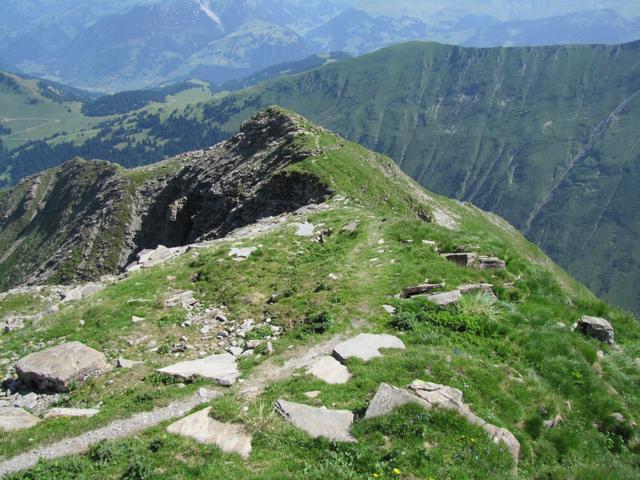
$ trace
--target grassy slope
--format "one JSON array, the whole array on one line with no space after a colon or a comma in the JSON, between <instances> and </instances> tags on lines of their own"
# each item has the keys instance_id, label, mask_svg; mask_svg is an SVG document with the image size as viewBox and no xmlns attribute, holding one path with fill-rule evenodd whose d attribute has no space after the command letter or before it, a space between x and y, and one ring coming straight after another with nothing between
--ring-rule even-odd
<instances>
[{"instance_id":1,"label":"grassy slope","mask_svg":"<svg viewBox=\"0 0 640 480\"><path fill-rule=\"evenodd\" d=\"M228 132L234 132L240 122L259 109L274 103L293 109L352 140L391 156L408 174L433 191L470 202L505 217L567 269L607 299L633 311L640 309L640 293L632 287L639 281L640 253L637 246L640 229L637 219L640 145L635 134L640 116L640 98L637 89L639 43L617 46L578 46L501 49L469 49L416 42L385 49L370 55L333 64L305 74L279 79L205 105L185 114ZM126 125L132 133L138 130L133 122Z\"/></svg>"},{"instance_id":2,"label":"grassy slope","mask_svg":"<svg viewBox=\"0 0 640 480\"><path fill-rule=\"evenodd\" d=\"M292 225L243 243L263 246L242 264L229 259L227 242L138 274L106 290L94 299L70 306L34 330L17 331L1 339L2 358L39 349L38 342L76 339L107 352L111 359L120 356L145 360L142 369L114 371L74 390L64 404L90 406L102 402L102 413L91 420L56 420L0 439L0 454L9 456L44 442L67 436L190 393L201 383L180 389L151 374L154 367L174 362L173 356L148 352L144 345L130 347L126 339L150 335L165 346L184 334L195 344L198 330L178 327L185 314L162 306L171 289L193 289L206 305L227 305L229 319L272 318L288 332L276 345L275 358L289 356L289 345L311 345L332 334L353 329L354 319L368 331L394 332L381 304L393 302L404 312L427 308L419 301L395 301L389 296L426 278L445 281L450 285L482 280L494 283L501 297L496 318L481 314L474 317L452 309L453 323L442 322L443 313L412 322L413 330L397 331L407 345L406 352L391 352L369 363L349 362L353 377L345 386L329 386L302 374L271 385L257 401L248 403L236 395L235 387L212 405L215 417L245 423L255 436L249 462L168 434L160 426L133 439L103 444L84 456L43 463L30 472L12 478L268 478L371 478L375 472L381 478L512 478L509 455L456 415L438 411L426 413L409 406L380 421L357 421L353 430L359 442L352 446L310 439L272 414L273 400L282 397L311 404L362 412L381 380L400 386L418 378L460 387L477 414L514 432L523 445L519 474L523 478L635 478L639 452L634 441L621 439L629 425L613 428L608 415L618 410L631 420L640 416L639 377L632 360L640 353L640 329L634 320L593 299L588 292L567 277L519 234L475 209L445 199L419 195L388 160L308 126L315 133L300 138L301 145L322 146L325 153L291 168L317 174L350 200L334 200L334 209L309 215L310 221L334 232L323 245L296 237ZM445 261L423 242L435 239L444 249L473 245L479 251L508 259L507 272L482 272L464 269ZM610 348L571 332L567 327L583 313L607 315L614 323L620 348ZM302 319L325 310L335 321L323 335L303 333ZM455 232L418 219L439 207L458 218L461 227ZM539 425L558 413L565 419L558 427L547 431ZM241 364L248 376L265 357ZM275 304L266 304L273 292L289 292ZM303 391L322 390L318 401L305 398ZM342 232L342 225L358 222L356 233ZM142 324L130 323L131 314L147 318ZM499 287L515 280L513 291ZM330 272L339 275L338 281L329 280ZM206 349L216 351L215 340Z\"/></svg>"},{"instance_id":3,"label":"grassy slope","mask_svg":"<svg viewBox=\"0 0 640 480\"><path fill-rule=\"evenodd\" d=\"M89 117L81 112L82 103L78 101L59 102L42 95L38 80L24 79L14 75L0 72L0 75L6 76L18 84L18 88L0 82L0 125L10 128L12 133L0 137L7 148L13 149L31 141L44 139L53 137L52 144L68 141L82 143L96 134L101 123L122 116ZM142 110L154 113L163 108L167 111L166 117L174 110L183 108L187 105L209 100L213 97L205 83L199 86L168 96L166 103L153 103Z\"/></svg>"}]
</instances>

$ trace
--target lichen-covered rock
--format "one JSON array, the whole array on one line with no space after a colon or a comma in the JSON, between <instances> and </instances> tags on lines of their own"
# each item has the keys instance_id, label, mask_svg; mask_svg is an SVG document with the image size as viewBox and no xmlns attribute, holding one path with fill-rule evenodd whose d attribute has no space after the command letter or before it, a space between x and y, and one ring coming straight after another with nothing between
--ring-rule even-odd
<instances>
[{"instance_id":1,"label":"lichen-covered rock","mask_svg":"<svg viewBox=\"0 0 640 480\"><path fill-rule=\"evenodd\" d=\"M37 391L45 391L62 392L67 391L70 385L75 382L81 382L90 377L110 369L105 356L101 353L79 342L70 342L28 355L17 362L15 367L20 380L29 387Z\"/></svg>"}]
</instances>

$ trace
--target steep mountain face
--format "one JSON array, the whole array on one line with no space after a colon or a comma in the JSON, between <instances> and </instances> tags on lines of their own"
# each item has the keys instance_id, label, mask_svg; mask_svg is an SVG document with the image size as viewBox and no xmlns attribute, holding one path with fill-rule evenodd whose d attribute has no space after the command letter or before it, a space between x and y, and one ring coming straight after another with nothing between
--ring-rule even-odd
<instances>
[{"instance_id":1,"label":"steep mountain face","mask_svg":"<svg viewBox=\"0 0 640 480\"><path fill-rule=\"evenodd\" d=\"M0 263L3 289L23 283L62 282L94 279L103 274L114 273L132 261L138 251L163 245L173 247L220 236L263 217L294 210L310 203L322 201L328 194L328 189L309 176L283 172L286 167L314 153L303 149L294 149L292 142L297 126L286 114L270 109L247 124L229 141L202 152L195 152L147 169L127 172L108 162L69 161L60 167L26 179L0 197L0 237L3 247Z\"/></svg>"},{"instance_id":2,"label":"steep mountain face","mask_svg":"<svg viewBox=\"0 0 640 480\"><path fill-rule=\"evenodd\" d=\"M510 480L526 478L636 478L638 471L639 371L640 326L634 318L597 300L505 221L478 208L429 193L400 171L392 160L353 144L293 113L274 106L251 118L230 141L149 167L127 171L107 162L76 161L26 180L2 197L3 231L13 230L18 241L0 239L6 260L31 241L31 256L42 255L46 267L76 279L92 259L126 258L137 249L164 243L182 248L146 250L123 274L86 285L24 287L0 294L0 375L3 391L0 401L0 475L10 480L78 477L102 480L121 478L257 479L466 478ZM34 242L48 236L51 244L65 244L52 255ZM68 250L84 258L84 263L64 263ZM23 254L22 269L34 268Z\"/></svg>"},{"instance_id":3,"label":"steep mountain face","mask_svg":"<svg viewBox=\"0 0 640 480\"><path fill-rule=\"evenodd\" d=\"M253 90L237 93L173 119L173 125L198 121L194 131L232 132L239 123L258 109L276 103L295 109L341 134L391 156L410 176L437 192L468 201L504 216L590 287L613 302L638 312L640 308L637 285L640 257L636 244L640 234L637 218L638 153L636 138L640 101L637 90L640 42L618 46L579 46L501 49L471 49L413 42L366 56L332 64L305 74L270 82ZM129 133L145 132L155 140L154 131L134 126L129 122L120 124Z\"/></svg>"}]
</instances>

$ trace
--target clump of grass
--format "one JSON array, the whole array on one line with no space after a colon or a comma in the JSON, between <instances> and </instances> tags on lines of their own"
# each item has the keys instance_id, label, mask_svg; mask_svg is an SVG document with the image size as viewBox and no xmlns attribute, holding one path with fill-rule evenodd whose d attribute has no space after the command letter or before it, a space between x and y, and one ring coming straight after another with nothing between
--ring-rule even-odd
<instances>
[{"instance_id":1,"label":"clump of grass","mask_svg":"<svg viewBox=\"0 0 640 480\"><path fill-rule=\"evenodd\" d=\"M473 317L481 317L491 321L498 321L501 312L496 303L496 299L492 296L483 292L465 295L461 298L457 306L457 310L461 315Z\"/></svg>"},{"instance_id":2,"label":"clump of grass","mask_svg":"<svg viewBox=\"0 0 640 480\"><path fill-rule=\"evenodd\" d=\"M244 422L248 430L253 434L260 434L268 436L276 433L279 429L280 424L280 419L270 404L260 399L249 412Z\"/></svg>"},{"instance_id":3,"label":"clump of grass","mask_svg":"<svg viewBox=\"0 0 640 480\"><path fill-rule=\"evenodd\" d=\"M272 331L270 327L265 325L255 328L246 334L245 338L248 340L261 340L266 338L272 335Z\"/></svg>"}]
</instances>

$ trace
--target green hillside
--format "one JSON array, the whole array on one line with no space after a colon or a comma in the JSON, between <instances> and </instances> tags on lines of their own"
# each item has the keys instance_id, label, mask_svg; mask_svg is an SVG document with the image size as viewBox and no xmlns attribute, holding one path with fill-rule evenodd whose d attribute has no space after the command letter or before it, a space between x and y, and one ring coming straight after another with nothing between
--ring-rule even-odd
<instances>
[{"instance_id":1,"label":"green hillside","mask_svg":"<svg viewBox=\"0 0 640 480\"><path fill-rule=\"evenodd\" d=\"M24 181L1 196L0 212L5 222L18 221L15 238L30 242L46 234L63 247L43 263L58 272L69 249L87 261L136 247L179 246L204 240L174 257L105 281L102 291L58 305L37 320L29 319L0 338L1 373L15 388L13 364L21 357L65 342L79 341L105 354L110 366L130 358L141 363L99 372L87 380L80 379L56 397L40 393L29 410L41 416L52 407L94 408L92 417L32 419L34 426L0 435L0 474L11 480L63 478L120 479L188 478L193 479L455 478L492 479L637 478L640 459L636 420L640 416L639 375L635 360L640 350L640 327L634 319L596 299L502 219L473 207L427 192L402 173L390 159L345 140L291 112L273 107L251 118L232 139L209 150L193 152L153 166L128 171L111 164L74 161ZM465 404L477 416L513 435L520 454L488 436L483 422L472 424L463 410L421 406L413 401L376 418L364 418L382 382L402 389L416 379L461 389ZM342 358L349 377L329 384L306 370L340 348L340 343L362 333L394 335L396 344L373 359ZM298 402L326 416L337 410L353 420L347 441L313 438L275 409L282 401ZM203 378L183 380L156 369L226 351L233 352L240 379L225 387ZM55 287L22 290L0 297L0 313L28 316L56 302ZM398 294L427 280L446 292L470 284L474 288L449 305L437 305L431 297L400 298ZM571 328L584 314L607 317L616 333L614 344L605 343ZM225 428L225 433L200 436L200 443L166 428L178 419L207 407L196 428ZM505 268L465 267L440 255L451 252L472 252L505 260ZM227 442L228 452L216 448L239 431L250 444L250 452ZM2 250L3 259L20 249L20 240ZM78 201L64 210L59 191ZM12 408L2 398L0 424ZM27 402L25 391L12 397L11 402ZM133 418L147 422L132 430ZM71 215L72 222L51 221ZM190 303L175 303L176 294Z\"/></svg>"},{"instance_id":2,"label":"green hillside","mask_svg":"<svg viewBox=\"0 0 640 480\"><path fill-rule=\"evenodd\" d=\"M319 123L394 159L407 173L431 190L472 203L505 217L569 271L603 297L629 310L640 311L640 292L635 286L640 280L640 251L638 143L636 138L640 101L637 95L640 43L612 46L575 46L499 49L470 49L426 43L407 43L361 57L331 64L301 75L283 78L181 111L167 120L155 115L139 115L116 119L95 134L103 147L96 156L132 165L161 159L176 151L208 146L228 136L253 112L273 103L296 109ZM53 151L34 149L14 154L15 162L28 172L35 161L46 158L52 166L70 157L67 146ZM123 150L111 147L115 144L127 147ZM73 153L88 156L82 149Z\"/></svg>"},{"instance_id":3,"label":"green hillside","mask_svg":"<svg viewBox=\"0 0 640 480\"><path fill-rule=\"evenodd\" d=\"M638 221L640 166L636 131L640 117L640 99L637 94L640 43L618 46L556 47L529 49L464 49L431 44L413 43L387 49L364 57L335 64L293 80L272 83L237 98L234 104L227 98L222 112L238 107L243 113L274 102L292 107L353 140L390 155L411 176L433 191L474 203L505 217L571 272L609 300L636 311L640 308L640 291L635 287L640 279L640 225Z\"/></svg>"},{"instance_id":4,"label":"green hillside","mask_svg":"<svg viewBox=\"0 0 640 480\"><path fill-rule=\"evenodd\" d=\"M619 46L579 46L501 49L469 49L424 43L410 43L386 49L370 55L333 64L300 76L273 81L196 110L207 126L229 132L256 109L275 103L295 109L352 140L391 156L405 171L423 185L439 193L470 202L505 217L567 269L608 300L635 311L640 310L640 291L634 287L640 280L639 219L639 154L636 131L640 115L640 99L637 88L640 63L640 42Z\"/></svg>"}]
</instances>

